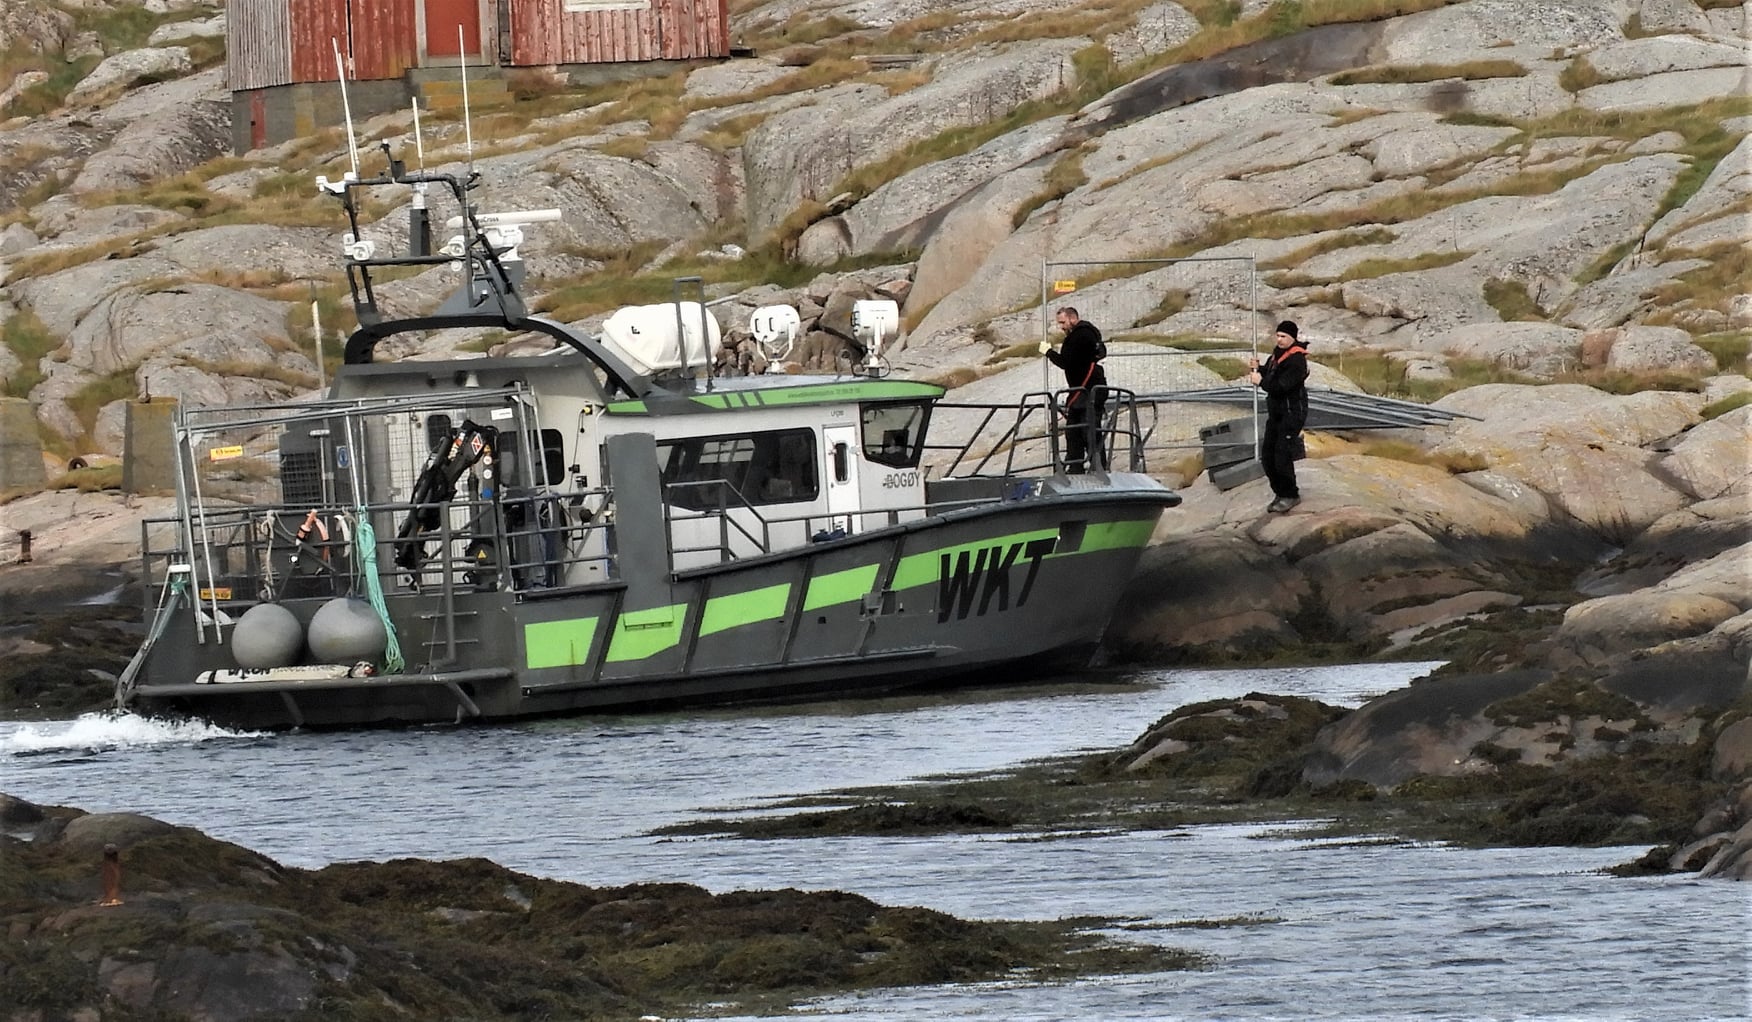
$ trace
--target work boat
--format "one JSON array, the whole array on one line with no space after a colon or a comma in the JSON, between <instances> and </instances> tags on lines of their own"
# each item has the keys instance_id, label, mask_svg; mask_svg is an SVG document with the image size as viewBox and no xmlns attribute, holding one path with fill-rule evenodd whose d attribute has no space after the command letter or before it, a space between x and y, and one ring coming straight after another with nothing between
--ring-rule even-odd
<instances>
[{"instance_id":1,"label":"work boat","mask_svg":"<svg viewBox=\"0 0 1752 1022\"><path fill-rule=\"evenodd\" d=\"M384 177L317 182L343 203L352 226L344 247L359 325L324 399L266 407L180 408L176 420L178 517L144 525L148 636L116 687L119 706L251 728L327 728L470 721L679 705L837 697L936 683L1019 679L1086 665L1161 514L1180 499L1144 473L1130 394L1113 390L1088 439L1100 453L1089 473L1067 474L1061 393L1041 392L1010 406L949 405L940 386L884 376L881 348L899 320L891 302L857 308L861 357L839 375L710 376L719 327L701 299L620 310L592 335L529 312L520 293L522 228L558 213L479 215L468 205L469 177L408 172L394 161ZM532 356L374 362L378 342L401 334L472 326L552 338L554 350ZM373 271L451 264L461 273L459 290L431 315L390 319L378 307ZM412 190L411 236L404 255L382 258L360 222L361 189ZM457 204L448 244L431 249L427 190ZM756 318L765 340L795 334L796 311L776 306ZM944 443L928 432L934 417L968 422L969 435Z\"/></svg>"}]
</instances>

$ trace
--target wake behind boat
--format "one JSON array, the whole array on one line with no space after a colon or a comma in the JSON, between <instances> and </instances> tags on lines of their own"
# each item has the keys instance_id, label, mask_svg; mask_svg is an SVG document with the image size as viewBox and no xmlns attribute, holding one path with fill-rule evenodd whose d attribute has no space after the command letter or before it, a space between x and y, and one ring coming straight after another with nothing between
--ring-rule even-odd
<instances>
[{"instance_id":1,"label":"wake behind boat","mask_svg":"<svg viewBox=\"0 0 1752 1022\"><path fill-rule=\"evenodd\" d=\"M984 407L975 434L943 443L928 431L945 391L934 384L883 378L881 347L899 321L892 303L861 303L854 319L867 356L841 376L711 376L719 328L702 299L621 310L594 336L528 312L520 292L522 228L558 213L478 214L468 200L473 178L409 172L394 160L383 177L318 183L341 200L351 223L345 261L360 325L325 399L296 405L180 409L176 423L179 517L145 527L145 577L153 582L148 638L117 684L118 705L250 728L339 727L507 718L653 706L837 696L980 678L1012 680L1086 664L1162 511L1180 498L1145 474L1133 395L1113 388L1086 444L1100 455L1087 475L1066 471L1065 392L1031 394L1015 405ZM375 363L373 351L387 337L459 326L547 335L556 349L540 356ZM375 300L374 270L443 265L460 270L459 290L431 315L386 319ZM379 258L359 221L362 191L413 190L409 254ZM434 253L427 238L426 195L435 187L456 204L455 237ZM762 327L782 334L795 311L775 308Z\"/></svg>"}]
</instances>

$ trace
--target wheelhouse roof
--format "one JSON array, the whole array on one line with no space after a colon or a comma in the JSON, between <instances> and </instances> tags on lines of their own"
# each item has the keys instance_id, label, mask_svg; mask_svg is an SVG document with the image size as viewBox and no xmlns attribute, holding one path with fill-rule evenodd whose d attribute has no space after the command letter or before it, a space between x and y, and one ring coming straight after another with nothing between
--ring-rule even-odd
<instances>
[{"instance_id":1,"label":"wheelhouse roof","mask_svg":"<svg viewBox=\"0 0 1752 1022\"><path fill-rule=\"evenodd\" d=\"M644 399L615 402L606 406L607 413L615 415L663 415L785 407L915 399L937 400L946 392L942 386L917 381L864 379L852 377L806 377L783 375L761 375L713 380L710 391L653 393Z\"/></svg>"}]
</instances>

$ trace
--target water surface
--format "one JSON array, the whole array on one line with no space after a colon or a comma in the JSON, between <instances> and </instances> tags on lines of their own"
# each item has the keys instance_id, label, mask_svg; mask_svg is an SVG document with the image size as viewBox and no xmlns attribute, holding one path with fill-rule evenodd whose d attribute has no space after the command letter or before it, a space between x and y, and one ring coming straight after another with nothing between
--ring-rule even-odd
<instances>
[{"instance_id":1,"label":"water surface","mask_svg":"<svg viewBox=\"0 0 1752 1022\"><path fill-rule=\"evenodd\" d=\"M1229 825L1037 841L1002 835L752 841L651 838L650 829L723 808L754 811L787 796L1012 765L1029 759L1122 746L1178 705L1259 690L1353 706L1429 670L1428 663L1317 668L1171 671L1072 680L1062 684L797 707L564 720L510 726L325 734L249 735L121 717L0 727L0 789L28 799L101 811L136 811L196 827L300 867L353 859L488 857L520 871L600 885L683 880L715 890L788 887L855 891L885 903L925 905L968 917L1034 919L1093 914L1130 920L1123 937L1206 950L1218 963L1211 970L1053 984L1003 983L890 991L810 1003L804 1011L840 1019L1485 1018L1752 1018L1748 992L1752 898L1741 885L1676 878L1620 881L1597 872L1645 849L1457 849L1436 845L1314 841L1285 828ZM1162 929L1186 921L1239 918L1246 924L1210 929Z\"/></svg>"}]
</instances>

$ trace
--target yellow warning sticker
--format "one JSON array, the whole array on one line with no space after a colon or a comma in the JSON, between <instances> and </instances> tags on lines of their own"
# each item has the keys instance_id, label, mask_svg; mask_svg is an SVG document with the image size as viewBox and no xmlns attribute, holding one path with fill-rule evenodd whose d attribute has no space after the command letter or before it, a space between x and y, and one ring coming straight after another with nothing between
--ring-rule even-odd
<instances>
[{"instance_id":1,"label":"yellow warning sticker","mask_svg":"<svg viewBox=\"0 0 1752 1022\"><path fill-rule=\"evenodd\" d=\"M232 599L232 589L228 587L216 587L214 588L203 588L198 591L198 598L203 601L228 601Z\"/></svg>"},{"instance_id":2,"label":"yellow warning sticker","mask_svg":"<svg viewBox=\"0 0 1752 1022\"><path fill-rule=\"evenodd\" d=\"M1073 292L1078 289L1076 280L1057 280L1053 282L1053 294L1065 294Z\"/></svg>"},{"instance_id":3,"label":"yellow warning sticker","mask_svg":"<svg viewBox=\"0 0 1752 1022\"><path fill-rule=\"evenodd\" d=\"M242 445L212 448L209 452L209 461L216 461L227 460L242 457L244 452Z\"/></svg>"}]
</instances>

